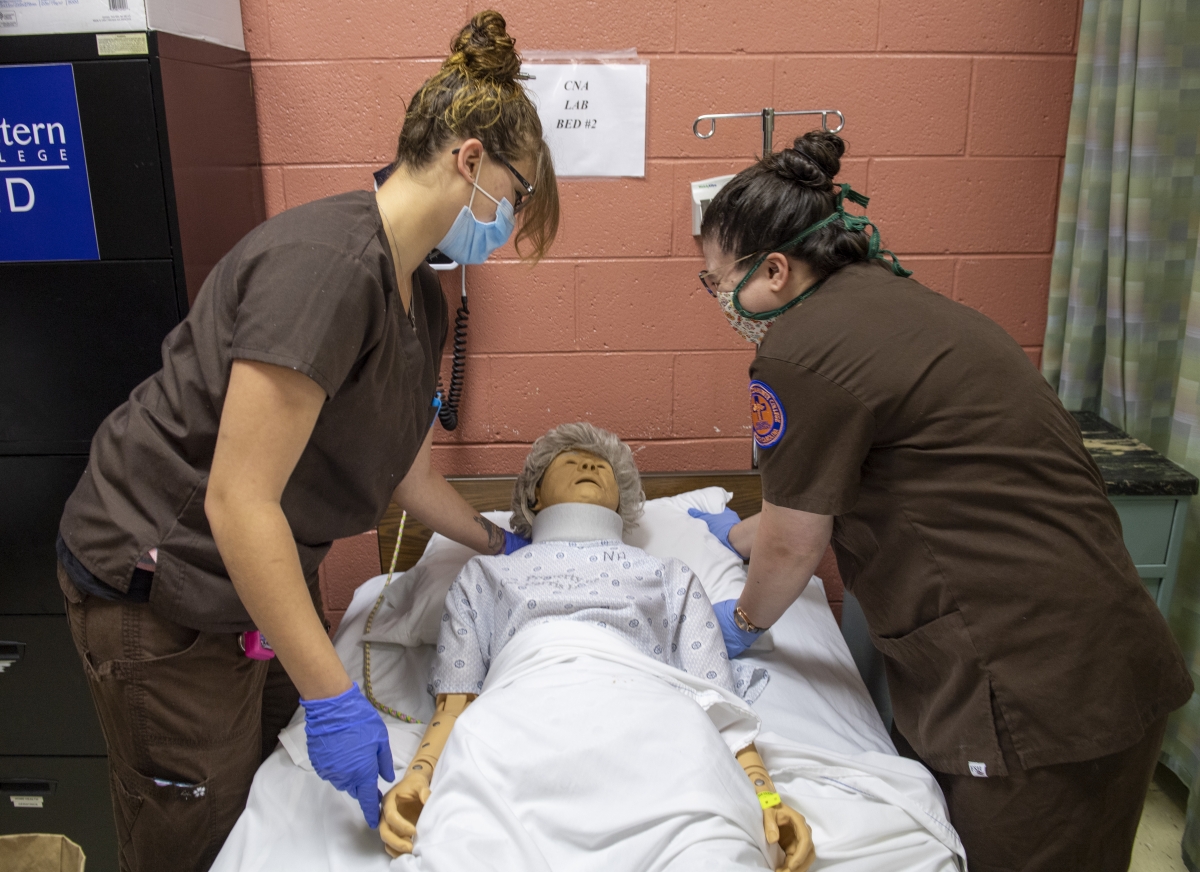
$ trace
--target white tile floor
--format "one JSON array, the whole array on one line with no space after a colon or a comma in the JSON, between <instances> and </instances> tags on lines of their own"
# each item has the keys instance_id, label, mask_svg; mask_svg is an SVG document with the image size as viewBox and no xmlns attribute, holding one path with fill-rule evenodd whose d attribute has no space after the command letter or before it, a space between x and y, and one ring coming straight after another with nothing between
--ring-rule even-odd
<instances>
[{"instance_id":1,"label":"white tile floor","mask_svg":"<svg viewBox=\"0 0 1200 872\"><path fill-rule=\"evenodd\" d=\"M1186 789L1170 771L1159 765L1148 792L1131 859L1130 872L1187 872L1181 857L1180 840L1183 832L1187 794Z\"/></svg>"}]
</instances>

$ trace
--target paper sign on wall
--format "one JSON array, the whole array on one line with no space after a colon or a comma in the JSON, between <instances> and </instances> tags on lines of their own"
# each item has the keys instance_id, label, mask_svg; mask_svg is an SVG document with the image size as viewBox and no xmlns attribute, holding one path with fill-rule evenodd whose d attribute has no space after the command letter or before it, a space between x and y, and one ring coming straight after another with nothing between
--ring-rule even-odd
<instances>
[{"instance_id":1,"label":"paper sign on wall","mask_svg":"<svg viewBox=\"0 0 1200 872\"><path fill-rule=\"evenodd\" d=\"M558 177L645 177L647 66L641 63L526 63L521 70L534 77L523 83L536 102L545 137L553 156Z\"/></svg>"}]
</instances>

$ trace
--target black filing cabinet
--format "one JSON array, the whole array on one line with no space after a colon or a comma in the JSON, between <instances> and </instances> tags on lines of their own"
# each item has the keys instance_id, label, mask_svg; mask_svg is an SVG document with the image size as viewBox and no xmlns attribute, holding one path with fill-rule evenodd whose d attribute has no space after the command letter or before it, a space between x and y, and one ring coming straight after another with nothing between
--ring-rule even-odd
<instances>
[{"instance_id":1,"label":"black filing cabinet","mask_svg":"<svg viewBox=\"0 0 1200 872\"><path fill-rule=\"evenodd\" d=\"M97 425L160 365L161 339L182 319L213 264L264 216L253 94L247 53L151 30L140 48L138 39L124 41L124 54L99 54L103 44L92 34L0 37L0 94L0 834L26 832L64 833L84 847L89 872L117 870L117 844L109 797L105 745L69 630L56 577L55 538L62 507L87 464L88 445ZM46 254L34 244L27 259L12 242L12 227L54 201L52 188L85 167L90 211L91 253ZM52 64L73 87L79 127L57 127L51 107L39 112L36 92L14 102L12 82L37 82ZM72 221L86 226L86 209L75 202ZM70 149L74 133L82 136L81 155ZM64 220L64 233L80 228Z\"/></svg>"}]
</instances>

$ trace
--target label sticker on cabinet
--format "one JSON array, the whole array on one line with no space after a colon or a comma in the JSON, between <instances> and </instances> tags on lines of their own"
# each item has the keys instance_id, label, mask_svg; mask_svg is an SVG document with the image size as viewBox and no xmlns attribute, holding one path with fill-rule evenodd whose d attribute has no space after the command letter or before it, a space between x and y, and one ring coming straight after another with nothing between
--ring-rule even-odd
<instances>
[{"instance_id":1,"label":"label sticker on cabinet","mask_svg":"<svg viewBox=\"0 0 1200 872\"><path fill-rule=\"evenodd\" d=\"M133 33L96 34L97 54L101 56L132 55L148 55L148 41L146 32Z\"/></svg>"},{"instance_id":2,"label":"label sticker on cabinet","mask_svg":"<svg viewBox=\"0 0 1200 872\"><path fill-rule=\"evenodd\" d=\"M44 807L44 796L27 796L14 795L9 798L15 808L35 808L40 809Z\"/></svg>"}]
</instances>

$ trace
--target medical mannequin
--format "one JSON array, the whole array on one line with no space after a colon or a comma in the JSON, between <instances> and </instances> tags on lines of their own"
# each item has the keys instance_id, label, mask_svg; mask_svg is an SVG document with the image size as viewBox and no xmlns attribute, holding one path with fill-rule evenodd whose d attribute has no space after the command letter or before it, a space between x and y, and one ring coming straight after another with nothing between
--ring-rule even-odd
<instances>
[{"instance_id":1,"label":"medical mannequin","mask_svg":"<svg viewBox=\"0 0 1200 872\"><path fill-rule=\"evenodd\" d=\"M429 796L434 771L456 721L476 697L475 693L441 693L436 696L435 713L403 778L384 798L379 832L389 854L394 857L411 852L416 831L416 823ZM576 447L569 447L554 456L535 486L532 499L525 503L534 515L554 506L572 503L603 507L611 512L620 510L623 487L619 487L612 463L597 455ZM814 860L810 831L802 815L781 802L760 755L752 744L737 753L737 759L749 778L762 806L765 836L769 843L778 843L786 854L781 869L790 872L804 872ZM523 525L519 513L514 513L514 527L520 532ZM641 496L634 468L634 487ZM514 495L514 506L519 506L519 497Z\"/></svg>"}]
</instances>

